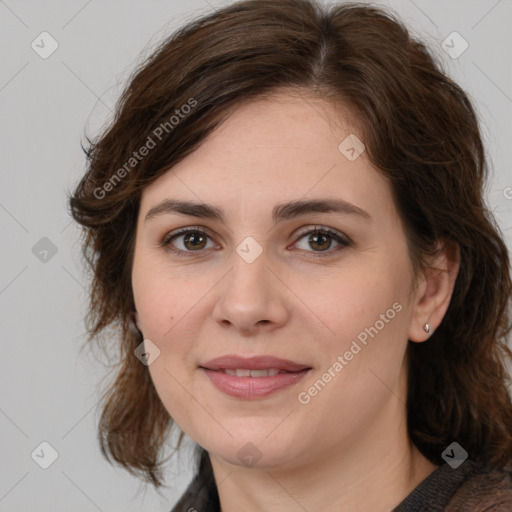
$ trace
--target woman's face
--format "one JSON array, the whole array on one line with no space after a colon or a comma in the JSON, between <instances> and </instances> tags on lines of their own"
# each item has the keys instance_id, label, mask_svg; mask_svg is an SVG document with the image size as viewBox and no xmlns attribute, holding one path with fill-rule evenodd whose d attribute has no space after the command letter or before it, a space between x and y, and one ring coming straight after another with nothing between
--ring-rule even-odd
<instances>
[{"instance_id":1,"label":"woman's face","mask_svg":"<svg viewBox=\"0 0 512 512\"><path fill-rule=\"evenodd\" d=\"M371 166L363 149L351 135L357 131L329 103L280 93L271 100L243 105L194 152L144 190L139 213L132 278L138 324L144 335L147 352L161 351L148 367L157 391L169 413L186 434L211 453L233 464L288 467L338 454L348 454L359 444L405 431L406 366L403 361L408 339L418 332L414 312L413 275L404 233L387 181Z\"/></svg>"}]
</instances>

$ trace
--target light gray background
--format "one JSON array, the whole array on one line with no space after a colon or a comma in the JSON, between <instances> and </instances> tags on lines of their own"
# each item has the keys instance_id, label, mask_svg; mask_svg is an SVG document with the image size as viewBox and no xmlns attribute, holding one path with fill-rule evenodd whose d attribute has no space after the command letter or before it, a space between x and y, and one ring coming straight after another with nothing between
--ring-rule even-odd
<instances>
[{"instance_id":1,"label":"light gray background","mask_svg":"<svg viewBox=\"0 0 512 512\"><path fill-rule=\"evenodd\" d=\"M190 450L168 465L169 487L161 498L150 486L146 492L138 492L138 481L121 470L112 468L101 456L96 438L96 404L105 369L93 356L78 352L84 338L83 314L85 310L84 275L79 256L78 230L70 221L66 207L66 191L73 188L85 168L80 142L85 126L92 135L107 119L123 84L136 63L163 37L194 16L230 2L197 0L185 1L44 1L0 0L0 43L2 50L0 74L1 150L0 223L1 228L0 307L2 318L2 355L0 359L0 511L28 511L169 511L191 477ZM494 173L488 187L488 201L511 247L512 203L511 143L512 85L511 33L512 9L511 0L435 1L389 0L380 4L392 6L413 30L435 47L452 76L467 90L479 109L487 145L494 164ZM470 45L458 59L451 59L441 47L441 41L457 30ZM42 441L48 441L60 455L48 469L41 469L30 456ZM43 30L49 32L60 46L48 59L42 59L30 46ZM31 250L42 237L48 237L58 249L56 254L43 263Z\"/></svg>"}]
</instances>

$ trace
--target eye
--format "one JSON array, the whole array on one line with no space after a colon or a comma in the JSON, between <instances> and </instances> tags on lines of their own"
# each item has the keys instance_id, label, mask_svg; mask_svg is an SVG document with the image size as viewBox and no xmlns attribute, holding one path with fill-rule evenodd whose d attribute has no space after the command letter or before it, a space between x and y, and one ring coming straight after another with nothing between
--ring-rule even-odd
<instances>
[{"instance_id":1,"label":"eye","mask_svg":"<svg viewBox=\"0 0 512 512\"><path fill-rule=\"evenodd\" d=\"M208 234L202 229L195 227L189 227L187 228L183 228L176 232L172 232L166 235L160 244L167 249L173 252L184 255L190 255L186 253L202 252L205 249L210 249L215 245Z\"/></svg>"},{"instance_id":2,"label":"eye","mask_svg":"<svg viewBox=\"0 0 512 512\"><path fill-rule=\"evenodd\" d=\"M349 237L329 228L317 226L299 234L299 239L292 247L312 253L317 253L315 257L327 256L339 251L345 247L349 247L352 243ZM215 247L215 244L209 235L202 229L198 227L186 227L174 232L168 233L161 242L160 245L166 249L181 256L191 256L202 253L206 249L211 249Z\"/></svg>"},{"instance_id":3,"label":"eye","mask_svg":"<svg viewBox=\"0 0 512 512\"><path fill-rule=\"evenodd\" d=\"M300 238L293 246L309 252L326 253L329 255L351 245L351 240L346 236L334 230L316 225L314 228L300 234ZM314 256L322 256L325 254L318 254ZM309 245L313 250L308 249Z\"/></svg>"}]
</instances>

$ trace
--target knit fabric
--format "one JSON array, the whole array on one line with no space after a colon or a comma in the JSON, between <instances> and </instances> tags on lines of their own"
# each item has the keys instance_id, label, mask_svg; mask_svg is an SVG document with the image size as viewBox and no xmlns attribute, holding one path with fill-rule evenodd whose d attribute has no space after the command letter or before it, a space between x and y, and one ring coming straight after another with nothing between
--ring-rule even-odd
<instances>
[{"instance_id":1,"label":"knit fabric","mask_svg":"<svg viewBox=\"0 0 512 512\"><path fill-rule=\"evenodd\" d=\"M500 470L491 470L474 461L467 459L456 470L447 464L438 467L413 490L403 501L390 512L512 512L512 469ZM220 512L218 496L213 479L205 480L205 473L200 470L171 512L188 512L193 509L199 512Z\"/></svg>"},{"instance_id":2,"label":"knit fabric","mask_svg":"<svg viewBox=\"0 0 512 512\"><path fill-rule=\"evenodd\" d=\"M456 470L447 464L440 466L435 470L414 489L392 512L508 512L512 512L512 472L508 470L491 470L471 460L466 460Z\"/></svg>"}]
</instances>

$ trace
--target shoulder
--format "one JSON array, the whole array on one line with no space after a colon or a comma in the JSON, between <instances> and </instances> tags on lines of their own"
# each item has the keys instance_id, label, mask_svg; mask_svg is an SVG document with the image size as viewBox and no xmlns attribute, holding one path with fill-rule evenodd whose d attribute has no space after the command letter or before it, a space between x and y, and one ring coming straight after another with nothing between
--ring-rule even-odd
<instances>
[{"instance_id":1,"label":"shoulder","mask_svg":"<svg viewBox=\"0 0 512 512\"><path fill-rule=\"evenodd\" d=\"M512 467L501 469L492 469L478 464L475 471L466 479L453 496L445 512L471 511L472 512L508 512L512 511Z\"/></svg>"},{"instance_id":2,"label":"shoulder","mask_svg":"<svg viewBox=\"0 0 512 512\"><path fill-rule=\"evenodd\" d=\"M512 512L512 468L498 469L489 468L478 462L469 459L454 469L448 464L441 465L437 468L410 493L392 512Z\"/></svg>"}]
</instances>

